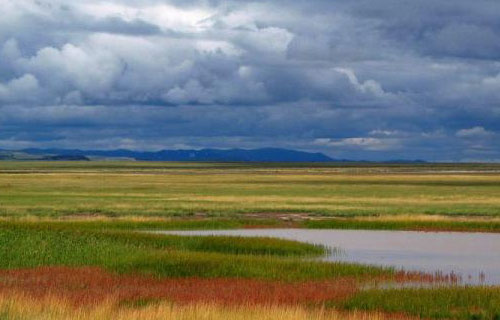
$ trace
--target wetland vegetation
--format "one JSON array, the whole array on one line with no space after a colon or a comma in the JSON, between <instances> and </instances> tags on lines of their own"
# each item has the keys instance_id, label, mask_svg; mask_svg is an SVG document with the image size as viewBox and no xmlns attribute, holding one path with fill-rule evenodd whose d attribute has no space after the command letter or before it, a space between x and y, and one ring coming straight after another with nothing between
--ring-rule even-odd
<instances>
[{"instance_id":1,"label":"wetland vegetation","mask_svg":"<svg viewBox=\"0 0 500 320\"><path fill-rule=\"evenodd\" d=\"M203 313L207 319L237 318L246 315L243 319L262 319L263 313L271 319L354 319L413 318L499 319L500 315L499 287L467 287L379 289L364 289L364 284L385 281L435 281L427 275L401 272L391 268L336 262L322 262L313 258L325 254L325 247L274 238L208 237L148 234L147 230L175 230L297 227L308 228L414 230L440 230L500 232L500 165L461 165L281 164L142 163L128 162L0 162L0 319L139 319L143 318L196 319Z\"/></svg>"}]
</instances>

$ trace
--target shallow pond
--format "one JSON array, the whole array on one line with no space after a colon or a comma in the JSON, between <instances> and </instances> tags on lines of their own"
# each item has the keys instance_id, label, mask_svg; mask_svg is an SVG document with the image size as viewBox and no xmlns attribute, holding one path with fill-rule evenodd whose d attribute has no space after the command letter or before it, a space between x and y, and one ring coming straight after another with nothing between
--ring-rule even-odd
<instances>
[{"instance_id":1,"label":"shallow pond","mask_svg":"<svg viewBox=\"0 0 500 320\"><path fill-rule=\"evenodd\" d=\"M288 229L239 229L237 230L170 231L161 231L157 233L185 235L216 235L258 237L273 237L323 245L332 248L338 248L323 259L330 261L342 261L387 266L391 266L409 271L440 272L447 274L454 273L461 277L461 284L479 284L500 285L500 234L456 232L425 232L403 231L339 230Z\"/></svg>"}]
</instances>

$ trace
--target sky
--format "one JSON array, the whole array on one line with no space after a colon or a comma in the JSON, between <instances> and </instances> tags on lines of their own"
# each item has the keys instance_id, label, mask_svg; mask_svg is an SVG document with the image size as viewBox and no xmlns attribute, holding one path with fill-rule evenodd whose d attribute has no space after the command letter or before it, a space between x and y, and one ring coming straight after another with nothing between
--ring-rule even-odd
<instances>
[{"instance_id":1,"label":"sky","mask_svg":"<svg viewBox=\"0 0 500 320\"><path fill-rule=\"evenodd\" d=\"M86 1L52 0L0 0L0 149L47 148L114 149L121 148L137 150L276 147L323 153L335 158L362 160L418 159L433 161L500 161L500 0L259 0L134 0Z\"/></svg>"}]
</instances>

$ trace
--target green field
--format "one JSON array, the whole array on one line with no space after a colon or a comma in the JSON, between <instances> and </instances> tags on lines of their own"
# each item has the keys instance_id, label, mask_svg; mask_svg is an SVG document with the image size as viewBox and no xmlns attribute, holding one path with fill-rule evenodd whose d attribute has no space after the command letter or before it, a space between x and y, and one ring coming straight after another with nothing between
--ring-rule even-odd
<instances>
[{"instance_id":1,"label":"green field","mask_svg":"<svg viewBox=\"0 0 500 320\"><path fill-rule=\"evenodd\" d=\"M0 162L0 319L32 319L36 311L40 319L137 319L144 318L159 319L176 312L170 319L196 319L210 311L216 320L243 314L258 320L258 312L272 296L278 298L269 313L284 319L382 319L389 315L392 319L425 318L454 319L500 319L500 287L457 287L416 289L363 289L364 285L389 281L401 282L418 280L421 275L398 272L394 269L354 264L321 262L314 259L326 253L327 248L291 241L268 238L190 237L158 235L144 232L150 230L227 229L237 228L274 227L480 231L500 233L500 165L462 165L284 164L95 162ZM185 302L194 303L191 309L182 307ZM206 300L217 302L215 306L206 304Z\"/></svg>"},{"instance_id":2,"label":"green field","mask_svg":"<svg viewBox=\"0 0 500 320\"><path fill-rule=\"evenodd\" d=\"M33 216L57 217L76 215L183 217L195 216L232 217L245 214L293 213L319 217L353 217L409 215L439 215L455 217L500 217L500 166L490 165L391 165L312 165L270 164L172 163L98 162L77 163L63 162L0 162L0 215L12 217Z\"/></svg>"}]
</instances>

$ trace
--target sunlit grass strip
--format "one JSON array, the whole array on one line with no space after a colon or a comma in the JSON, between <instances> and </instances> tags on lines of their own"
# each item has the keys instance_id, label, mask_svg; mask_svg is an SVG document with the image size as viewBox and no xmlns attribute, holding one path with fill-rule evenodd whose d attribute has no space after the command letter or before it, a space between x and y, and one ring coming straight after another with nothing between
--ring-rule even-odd
<instances>
[{"instance_id":1,"label":"sunlit grass strip","mask_svg":"<svg viewBox=\"0 0 500 320\"><path fill-rule=\"evenodd\" d=\"M260 219L254 218L236 217L231 219L225 218L219 219L215 218L195 219L166 219L140 216L136 217L121 217L113 218L102 216L82 218L65 219L32 217L9 219L0 219L0 227L5 226L44 229L50 230L73 229L97 231L122 230L128 231L133 230L211 230L257 228L287 228L334 229L396 230L425 231L438 231L500 232L500 218L479 218L463 217L453 218L444 216L404 215L385 216L365 218L326 218L318 219L305 214L299 216L304 220L292 221L281 219L287 215L259 214ZM236 245L234 250L238 250Z\"/></svg>"},{"instance_id":2,"label":"sunlit grass strip","mask_svg":"<svg viewBox=\"0 0 500 320\"><path fill-rule=\"evenodd\" d=\"M106 216L86 217L85 216L80 219L73 217L69 219L53 218L46 218L34 216L28 217L8 218L0 219L0 226L11 227L29 228L51 230L75 229L91 231L114 230L125 230L129 231L134 230L211 230L232 229L252 227L257 225L263 227L277 227L282 226L281 221L269 219L263 220L253 220L241 218L227 219L179 219L151 217L140 216L111 218Z\"/></svg>"},{"instance_id":3,"label":"sunlit grass strip","mask_svg":"<svg viewBox=\"0 0 500 320\"><path fill-rule=\"evenodd\" d=\"M237 320L338 320L379 320L387 318L382 314L378 313L352 312L340 312L323 309L310 309L300 306L223 306L207 303L180 305L173 304L165 301L140 307L132 307L118 306L114 300L106 300L97 305L79 308L75 308L61 297L48 297L44 299L34 299L18 293L0 294L0 318L5 319L28 320L102 320L106 319L125 320L197 320L201 319L208 320L224 320L228 319ZM392 317L392 319L407 319L403 317Z\"/></svg>"},{"instance_id":4,"label":"sunlit grass strip","mask_svg":"<svg viewBox=\"0 0 500 320\"><path fill-rule=\"evenodd\" d=\"M451 220L445 219L439 220L420 220L409 217L403 220L395 218L395 219L386 218L374 219L339 219L309 220L305 221L301 224L306 228L315 229L353 229L376 230L402 230L425 231L460 231L495 232L500 232L500 221L496 220L473 220L469 221L465 220Z\"/></svg>"}]
</instances>

